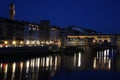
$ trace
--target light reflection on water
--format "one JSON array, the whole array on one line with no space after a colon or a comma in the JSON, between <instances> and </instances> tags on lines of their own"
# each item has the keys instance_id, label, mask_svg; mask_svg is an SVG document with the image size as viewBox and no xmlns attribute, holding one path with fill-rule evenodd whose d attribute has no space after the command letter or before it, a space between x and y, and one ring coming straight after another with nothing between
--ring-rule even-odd
<instances>
[{"instance_id":1,"label":"light reflection on water","mask_svg":"<svg viewBox=\"0 0 120 80\"><path fill-rule=\"evenodd\" d=\"M43 75L43 76L47 74L50 74L50 72L55 73L55 71L59 70L58 67L59 69L58 65L59 63L57 62L60 62L60 56L56 55L57 56L51 56L41 57L29 59L25 61L15 62L10 62L6 63L2 62L0 64L0 73L2 77L2 79L0 76L0 80L9 80L7 79L12 80L22 80L26 79L31 80L38 80L40 76L38 75L43 73ZM43 72L48 72L46 73Z\"/></svg>"},{"instance_id":2,"label":"light reflection on water","mask_svg":"<svg viewBox=\"0 0 120 80\"><path fill-rule=\"evenodd\" d=\"M22 61L7 62L0 62L0 75L3 77L0 77L0 80L41 80L39 79L43 80L47 80L51 77L55 75L57 72L62 71L68 71L77 69L81 69L82 64L85 59L86 61L86 57L83 58L83 55L86 55L79 52L77 53L75 53L71 55L59 55L57 54L46 56L34 58L32 58ZM96 52L96 56L94 57L93 64L93 68L96 69L110 69L111 67L112 62L112 58L111 56L110 58L110 53L112 57L113 54L113 50L109 50L107 49L103 51L100 51Z\"/></svg>"},{"instance_id":3,"label":"light reflection on water","mask_svg":"<svg viewBox=\"0 0 120 80\"><path fill-rule=\"evenodd\" d=\"M104 49L106 50L98 51L97 50L97 55L94 57L93 66L94 69L109 70L111 69L113 63L113 59L114 55L113 57L114 54L113 49Z\"/></svg>"},{"instance_id":4,"label":"light reflection on water","mask_svg":"<svg viewBox=\"0 0 120 80\"><path fill-rule=\"evenodd\" d=\"M64 67L64 70L68 68L69 70L73 68L77 68L80 67L81 63L81 53L76 53L73 55L64 55L64 59L63 56L57 55L52 55L40 57L27 59L22 61L18 61L14 62L16 61L11 62L13 61L9 62L10 61L6 62L0 62L0 80L40 80L38 79L46 80L51 77L54 76L57 71L61 70L61 67ZM68 67L72 66L71 67L71 68ZM64 65L61 64L66 64ZM44 78L45 77L47 78Z\"/></svg>"}]
</instances>

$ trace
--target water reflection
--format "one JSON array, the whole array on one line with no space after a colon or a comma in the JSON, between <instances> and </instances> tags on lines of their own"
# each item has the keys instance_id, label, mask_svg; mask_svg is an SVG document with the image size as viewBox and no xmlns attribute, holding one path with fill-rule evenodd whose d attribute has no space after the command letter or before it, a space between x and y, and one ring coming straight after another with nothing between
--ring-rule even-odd
<instances>
[{"instance_id":1,"label":"water reflection","mask_svg":"<svg viewBox=\"0 0 120 80\"><path fill-rule=\"evenodd\" d=\"M112 66L113 62L113 57L115 56L113 56L115 53L113 49L104 49L106 50L98 51L97 52L96 58L95 56L94 59L93 65L94 69L98 69L97 70L99 69L104 70L110 70Z\"/></svg>"},{"instance_id":2,"label":"water reflection","mask_svg":"<svg viewBox=\"0 0 120 80\"><path fill-rule=\"evenodd\" d=\"M81 53L79 52L80 53L76 53L73 55L52 55L40 57L28 59L23 61L11 62L6 63L2 62L0 64L0 74L2 77L1 76L0 80L37 80L41 79L44 80L42 79L46 80L44 79L48 80L48 78L54 76L57 71L62 70L69 70L67 69L72 70L78 68L81 66Z\"/></svg>"},{"instance_id":3,"label":"water reflection","mask_svg":"<svg viewBox=\"0 0 120 80\"><path fill-rule=\"evenodd\" d=\"M85 55L87 54L83 54L80 52L76 53L75 53L71 55L63 54L59 55L61 54L55 54L46 56L42 56L33 58L27 59L23 61L4 62L0 62L0 80L47 80L51 77L55 75L57 72L62 71L69 71L77 69L83 69L80 67L86 67L83 65L87 65L86 57ZM101 69L108 70L112 68L113 58L114 50L112 49L106 49L102 51L97 51L96 54L95 58L94 56L93 67L95 69Z\"/></svg>"},{"instance_id":4,"label":"water reflection","mask_svg":"<svg viewBox=\"0 0 120 80\"><path fill-rule=\"evenodd\" d=\"M47 56L41 57L29 59L25 61L13 62L7 63L1 62L0 67L0 73L1 77L0 75L0 80L24 80L28 79L29 80L38 80L39 78L43 79L46 78L42 76L45 76L47 75L45 74L48 74L47 77L51 76L55 76L54 75L57 70L59 70L60 66L61 58L59 55L51 55ZM41 77L41 73L42 75Z\"/></svg>"},{"instance_id":5,"label":"water reflection","mask_svg":"<svg viewBox=\"0 0 120 80\"><path fill-rule=\"evenodd\" d=\"M81 65L81 53L79 53L78 56L78 67L82 66Z\"/></svg>"},{"instance_id":6,"label":"water reflection","mask_svg":"<svg viewBox=\"0 0 120 80\"><path fill-rule=\"evenodd\" d=\"M79 53L75 53L72 55L62 55L61 58L62 58L61 65L61 70L67 71L66 70L68 71L78 69L81 67L81 52L77 52Z\"/></svg>"}]
</instances>

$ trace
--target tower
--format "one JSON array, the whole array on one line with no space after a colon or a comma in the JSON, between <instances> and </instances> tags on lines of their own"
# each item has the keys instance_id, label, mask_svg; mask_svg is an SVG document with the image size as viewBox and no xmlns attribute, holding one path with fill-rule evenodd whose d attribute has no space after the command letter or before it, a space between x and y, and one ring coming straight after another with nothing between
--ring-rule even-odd
<instances>
[{"instance_id":1,"label":"tower","mask_svg":"<svg viewBox=\"0 0 120 80\"><path fill-rule=\"evenodd\" d=\"M12 20L14 20L15 12L15 5L12 3L11 2L9 9L9 13L11 21Z\"/></svg>"}]
</instances>

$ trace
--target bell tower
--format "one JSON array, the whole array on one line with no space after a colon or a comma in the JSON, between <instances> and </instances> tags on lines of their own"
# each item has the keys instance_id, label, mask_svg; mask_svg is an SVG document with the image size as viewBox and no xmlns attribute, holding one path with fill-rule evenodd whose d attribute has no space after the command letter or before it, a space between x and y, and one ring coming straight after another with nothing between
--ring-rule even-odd
<instances>
[{"instance_id":1,"label":"bell tower","mask_svg":"<svg viewBox=\"0 0 120 80\"><path fill-rule=\"evenodd\" d=\"M15 5L12 3L11 2L9 9L9 15L11 20L14 20L15 12Z\"/></svg>"}]
</instances>

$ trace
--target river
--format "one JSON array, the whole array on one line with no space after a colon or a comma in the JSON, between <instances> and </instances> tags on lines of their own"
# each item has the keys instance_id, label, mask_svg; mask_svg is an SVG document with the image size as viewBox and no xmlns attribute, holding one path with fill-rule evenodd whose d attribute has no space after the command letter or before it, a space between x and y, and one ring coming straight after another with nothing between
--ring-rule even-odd
<instances>
[{"instance_id":1,"label":"river","mask_svg":"<svg viewBox=\"0 0 120 80\"><path fill-rule=\"evenodd\" d=\"M88 61L86 56L87 55L80 52L71 54L62 54L64 53L56 54L52 54L45 56L47 55L29 57L29 58L25 56L20 58L9 57L9 59L7 56L7 59L3 58L0 59L0 80L88 80L89 77L89 80L102 80L106 78L107 78L107 80L111 79L112 80L118 78L120 78L118 74L120 73L118 72L113 71L113 67L112 67L114 64L113 57L113 53L115 53L115 51L113 49L111 50L97 51L95 56L92 59L91 66L87 67L89 66L86 67ZM110 54L111 56L108 55Z\"/></svg>"}]
</instances>

